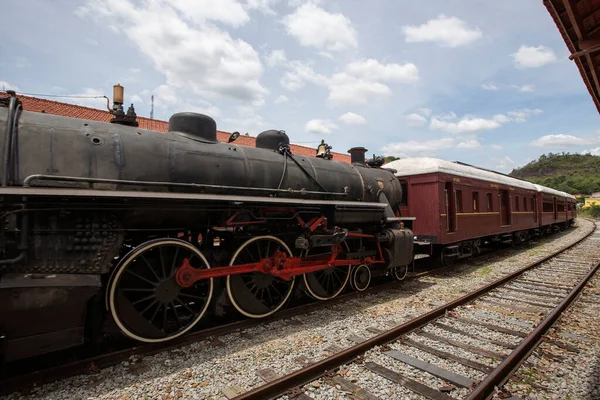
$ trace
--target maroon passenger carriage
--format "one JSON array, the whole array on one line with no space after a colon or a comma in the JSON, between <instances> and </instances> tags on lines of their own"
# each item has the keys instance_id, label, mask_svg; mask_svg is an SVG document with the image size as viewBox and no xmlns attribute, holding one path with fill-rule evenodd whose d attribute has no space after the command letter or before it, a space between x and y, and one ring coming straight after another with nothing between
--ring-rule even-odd
<instances>
[{"instance_id":1,"label":"maroon passenger carriage","mask_svg":"<svg viewBox=\"0 0 600 400\"><path fill-rule=\"evenodd\" d=\"M571 224L576 215L575 198L568 194L495 172L460 163L431 158L407 158L388 163L383 167L394 169L401 183L403 195L399 211L405 223L415 234L415 253L438 256L445 262L478 254L482 246L491 241L520 242L540 233L565 228Z\"/></svg>"}]
</instances>

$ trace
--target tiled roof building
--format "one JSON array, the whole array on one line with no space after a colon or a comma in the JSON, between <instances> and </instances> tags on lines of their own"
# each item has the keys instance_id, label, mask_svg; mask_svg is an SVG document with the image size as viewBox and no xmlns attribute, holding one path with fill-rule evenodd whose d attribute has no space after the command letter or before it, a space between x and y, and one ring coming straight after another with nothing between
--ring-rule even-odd
<instances>
[{"instance_id":1,"label":"tiled roof building","mask_svg":"<svg viewBox=\"0 0 600 400\"><path fill-rule=\"evenodd\" d=\"M114 116L106 110L97 109L73 104L54 101L40 98L21 95L17 95L25 111L39 112L75 118L104 122L109 122ZM137 121L140 128L145 129L163 132L168 132L168 122L138 116ZM308 147L299 145L291 144L290 147L293 154L305 156L314 157L316 153L315 149ZM255 147L256 137L242 135L234 141L236 145L241 145ZM345 154L332 152L335 161L345 162L349 163L351 159L349 154ZM230 133L221 131L217 131L217 137L219 141L224 142L228 140ZM5 92L0 92L0 97L6 97L9 95Z\"/></svg>"}]
</instances>

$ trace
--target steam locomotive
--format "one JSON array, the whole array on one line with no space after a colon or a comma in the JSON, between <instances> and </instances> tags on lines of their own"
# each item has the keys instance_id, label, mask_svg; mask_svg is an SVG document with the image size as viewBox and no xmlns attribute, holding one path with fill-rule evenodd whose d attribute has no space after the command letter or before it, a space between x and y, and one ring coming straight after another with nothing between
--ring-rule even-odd
<instances>
[{"instance_id":1,"label":"steam locomotive","mask_svg":"<svg viewBox=\"0 0 600 400\"><path fill-rule=\"evenodd\" d=\"M258 135L255 148L217 141L216 122L208 116L194 113L181 113L171 116L167 133L139 129L132 118L121 111L110 124L24 111L14 94L0 102L0 182L2 221L0 237L0 350L3 361L12 361L76 346L101 336L106 325L112 323L126 336L141 342L163 342L182 335L218 309L232 307L245 316L261 319L285 307L296 287L318 300L333 299L350 284L354 290L365 290L374 274L386 273L402 280L413 255L413 233L404 227L399 212L402 190L393 170L381 168L381 160L364 161L365 148L352 148L352 163L336 162L326 152L315 158L292 154L286 132L271 129Z\"/></svg>"}]
</instances>

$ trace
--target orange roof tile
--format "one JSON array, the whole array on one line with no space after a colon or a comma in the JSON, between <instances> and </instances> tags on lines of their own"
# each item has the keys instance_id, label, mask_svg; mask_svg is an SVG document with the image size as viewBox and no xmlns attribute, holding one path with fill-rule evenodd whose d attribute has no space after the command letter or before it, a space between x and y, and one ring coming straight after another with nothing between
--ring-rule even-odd
<instances>
[{"instance_id":1,"label":"orange roof tile","mask_svg":"<svg viewBox=\"0 0 600 400\"><path fill-rule=\"evenodd\" d=\"M74 118L105 122L109 122L114 116L107 111L78 105L22 95L16 95L22 103L24 111L40 112ZM168 121L156 120L138 116L137 121L140 128L150 130L164 132L168 132ZM312 157L315 157L316 151L314 148L293 144L290 147L293 154ZM235 142L236 145L242 145L251 147L255 147L256 137L241 135ZM350 155L340 153L332 152L335 161L345 162L350 163ZM227 142L230 133L222 131L217 131L217 139L222 142ZM0 92L0 97L4 97L8 96L6 92Z\"/></svg>"}]
</instances>

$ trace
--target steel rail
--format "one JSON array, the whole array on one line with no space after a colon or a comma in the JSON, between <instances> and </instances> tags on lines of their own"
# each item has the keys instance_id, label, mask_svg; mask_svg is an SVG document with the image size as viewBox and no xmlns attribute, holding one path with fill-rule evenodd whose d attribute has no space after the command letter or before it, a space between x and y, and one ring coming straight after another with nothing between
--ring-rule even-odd
<instances>
[{"instance_id":1,"label":"steel rail","mask_svg":"<svg viewBox=\"0 0 600 400\"><path fill-rule=\"evenodd\" d=\"M233 398L232 400L257 400L272 399L287 394L294 388L308 383L343 365L350 363L374 347L387 344L443 316L449 311L478 298L494 289L507 283L517 278L524 273L540 265L582 242L596 231L595 223L594 228L584 237L562 248L538 261L533 262L521 269L489 284L456 300L441 306L427 313L344 350L338 353L281 377Z\"/></svg>"},{"instance_id":2,"label":"steel rail","mask_svg":"<svg viewBox=\"0 0 600 400\"><path fill-rule=\"evenodd\" d=\"M562 314L576 298L600 267L600 263L598 263L561 302L553 310L519 345L512 353L482 381L476 387L464 400L479 400L488 399L494 392L496 387L502 386L521 365L542 340L544 334L549 330Z\"/></svg>"}]
</instances>

